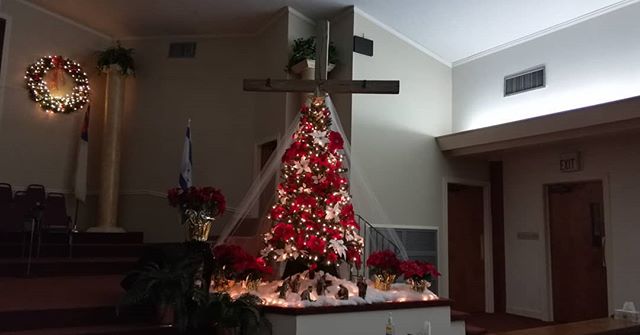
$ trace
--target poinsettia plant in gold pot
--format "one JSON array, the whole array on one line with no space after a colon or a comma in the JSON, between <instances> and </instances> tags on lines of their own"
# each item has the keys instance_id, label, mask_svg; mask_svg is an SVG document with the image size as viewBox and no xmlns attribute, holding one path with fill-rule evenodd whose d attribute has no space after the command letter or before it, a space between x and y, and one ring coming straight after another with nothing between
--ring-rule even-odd
<instances>
[{"instance_id":1,"label":"poinsettia plant in gold pot","mask_svg":"<svg viewBox=\"0 0 640 335\"><path fill-rule=\"evenodd\" d=\"M380 290L386 291L390 290L391 286L395 281L400 271L400 262L395 253L390 250L384 250L382 251L374 252L367 258L367 265L373 277L374 287Z\"/></svg>"},{"instance_id":2,"label":"poinsettia plant in gold pot","mask_svg":"<svg viewBox=\"0 0 640 335\"><path fill-rule=\"evenodd\" d=\"M212 224L216 217L223 214L226 208L226 201L224 196L220 190L212 187L191 187L185 190L181 188L173 188L168 191L168 199L171 206L179 208L181 217L181 222L187 226L187 236L189 240L206 241L208 237Z\"/></svg>"},{"instance_id":3,"label":"poinsettia plant in gold pot","mask_svg":"<svg viewBox=\"0 0 640 335\"><path fill-rule=\"evenodd\" d=\"M400 263L399 267L403 274L407 283L416 291L421 293L425 291L425 289L431 286L431 282L439 276L441 275L433 264L417 260L408 260Z\"/></svg>"}]
</instances>

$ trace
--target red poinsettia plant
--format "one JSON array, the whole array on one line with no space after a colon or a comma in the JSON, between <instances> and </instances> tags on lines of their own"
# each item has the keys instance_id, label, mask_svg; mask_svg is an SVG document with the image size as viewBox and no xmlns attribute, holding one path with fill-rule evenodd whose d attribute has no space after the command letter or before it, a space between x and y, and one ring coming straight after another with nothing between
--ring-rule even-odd
<instances>
[{"instance_id":1,"label":"red poinsettia plant","mask_svg":"<svg viewBox=\"0 0 640 335\"><path fill-rule=\"evenodd\" d=\"M366 263L369 268L371 273L375 275L382 274L388 274L397 275L400 271L400 262L396 255L393 251L389 250L382 250L384 251L373 252L368 258Z\"/></svg>"},{"instance_id":2,"label":"red poinsettia plant","mask_svg":"<svg viewBox=\"0 0 640 335\"><path fill-rule=\"evenodd\" d=\"M265 259L261 257L247 257L247 258L235 264L234 268L239 278L243 278L249 280L259 280L273 273L272 267L266 263Z\"/></svg>"},{"instance_id":3,"label":"red poinsettia plant","mask_svg":"<svg viewBox=\"0 0 640 335\"><path fill-rule=\"evenodd\" d=\"M252 280L259 279L272 273L272 268L260 257L256 258L249 254L241 247L237 245L223 244L213 248L213 253L215 264L214 268L217 273L221 273L228 279L232 279L243 280L248 278Z\"/></svg>"},{"instance_id":4,"label":"red poinsettia plant","mask_svg":"<svg viewBox=\"0 0 640 335\"><path fill-rule=\"evenodd\" d=\"M226 201L224 196L220 190L213 187L191 187L186 190L179 188L173 188L168 190L168 199L171 206L180 208L179 209L183 212L190 209L198 212L205 211L209 217L214 217L223 214L226 208Z\"/></svg>"},{"instance_id":5,"label":"red poinsettia plant","mask_svg":"<svg viewBox=\"0 0 640 335\"><path fill-rule=\"evenodd\" d=\"M439 276L441 275L433 264L425 262L418 260L408 260L400 263L399 267L406 280L411 279L415 281L424 280L431 282Z\"/></svg>"}]
</instances>

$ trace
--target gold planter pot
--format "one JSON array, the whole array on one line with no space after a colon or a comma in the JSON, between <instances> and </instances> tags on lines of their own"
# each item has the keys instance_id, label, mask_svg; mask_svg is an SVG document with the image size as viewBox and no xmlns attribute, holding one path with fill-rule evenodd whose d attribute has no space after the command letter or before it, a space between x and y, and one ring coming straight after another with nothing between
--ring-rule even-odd
<instances>
[{"instance_id":1,"label":"gold planter pot","mask_svg":"<svg viewBox=\"0 0 640 335\"><path fill-rule=\"evenodd\" d=\"M249 291L258 291L259 286L261 282L261 279L248 279L248 277L245 281L245 288Z\"/></svg>"},{"instance_id":2,"label":"gold planter pot","mask_svg":"<svg viewBox=\"0 0 640 335\"><path fill-rule=\"evenodd\" d=\"M212 279L212 287L211 287L214 292L227 292L235 285L235 281L227 279L224 275L215 275Z\"/></svg>"},{"instance_id":3,"label":"gold planter pot","mask_svg":"<svg viewBox=\"0 0 640 335\"><path fill-rule=\"evenodd\" d=\"M187 239L190 241L207 241L209 236L210 231L215 218L211 217L207 211L198 211L187 209L184 213L184 217L186 229Z\"/></svg>"},{"instance_id":4,"label":"gold planter pot","mask_svg":"<svg viewBox=\"0 0 640 335\"><path fill-rule=\"evenodd\" d=\"M407 280L407 284L409 284L413 290L420 293L424 293L424 292L427 288L431 286L431 283L424 279L416 280L410 278L410 279Z\"/></svg>"},{"instance_id":5,"label":"gold planter pot","mask_svg":"<svg viewBox=\"0 0 640 335\"><path fill-rule=\"evenodd\" d=\"M391 285L395 282L396 278L396 274L383 273L382 274L378 274L374 275L373 281L374 285L375 288L382 291L388 291L391 289Z\"/></svg>"}]
</instances>

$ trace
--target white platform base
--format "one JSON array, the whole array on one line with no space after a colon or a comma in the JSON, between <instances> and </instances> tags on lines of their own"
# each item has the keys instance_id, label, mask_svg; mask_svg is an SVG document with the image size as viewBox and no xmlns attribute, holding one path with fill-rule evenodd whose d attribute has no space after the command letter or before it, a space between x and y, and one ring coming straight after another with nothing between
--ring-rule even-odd
<instances>
[{"instance_id":1,"label":"white platform base","mask_svg":"<svg viewBox=\"0 0 640 335\"><path fill-rule=\"evenodd\" d=\"M124 233L126 232L123 228L119 227L101 227L97 226L95 227L91 227L85 232L96 233Z\"/></svg>"},{"instance_id":2,"label":"white platform base","mask_svg":"<svg viewBox=\"0 0 640 335\"><path fill-rule=\"evenodd\" d=\"M404 309L385 309L369 311L355 311L351 312L293 315L266 312L266 316L272 324L273 334L286 335L367 335L384 334L386 322L391 311L395 328L395 334L403 335L407 334L424 335L465 335L464 322L460 321L451 322L450 306L438 306L434 307L408 308ZM431 322L431 334L427 334L423 331L425 321Z\"/></svg>"}]
</instances>

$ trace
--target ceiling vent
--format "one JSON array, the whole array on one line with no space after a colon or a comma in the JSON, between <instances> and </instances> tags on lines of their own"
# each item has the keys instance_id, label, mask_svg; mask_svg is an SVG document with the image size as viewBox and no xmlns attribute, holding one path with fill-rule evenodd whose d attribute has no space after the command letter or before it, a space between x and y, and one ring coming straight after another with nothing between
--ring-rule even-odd
<instances>
[{"instance_id":1,"label":"ceiling vent","mask_svg":"<svg viewBox=\"0 0 640 335\"><path fill-rule=\"evenodd\" d=\"M169 58L195 58L196 50L196 42L180 42L178 43L170 43L169 50Z\"/></svg>"},{"instance_id":2,"label":"ceiling vent","mask_svg":"<svg viewBox=\"0 0 640 335\"><path fill-rule=\"evenodd\" d=\"M546 83L546 75L545 66L538 66L538 67L504 77L504 96L508 96L536 89L545 87Z\"/></svg>"}]
</instances>

